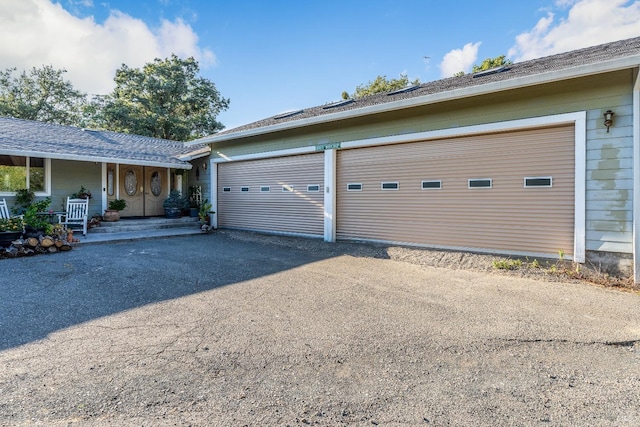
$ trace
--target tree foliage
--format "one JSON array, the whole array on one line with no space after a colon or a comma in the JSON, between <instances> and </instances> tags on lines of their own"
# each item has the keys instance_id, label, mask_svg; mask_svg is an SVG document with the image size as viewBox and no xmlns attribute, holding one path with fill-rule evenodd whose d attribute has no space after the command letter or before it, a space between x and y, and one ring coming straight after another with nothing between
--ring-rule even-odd
<instances>
[{"instance_id":1,"label":"tree foliage","mask_svg":"<svg viewBox=\"0 0 640 427\"><path fill-rule=\"evenodd\" d=\"M32 68L29 72L24 71L16 76L17 68L9 68L0 72L0 115L32 120L68 125L77 125L80 121L83 109L87 102L86 94L74 89L72 83L64 80L63 75L66 71L65 69L56 70L51 66L44 66L40 68Z\"/></svg>"},{"instance_id":2,"label":"tree foliage","mask_svg":"<svg viewBox=\"0 0 640 427\"><path fill-rule=\"evenodd\" d=\"M501 55L494 58L487 58L479 64L473 65L471 73L474 73L491 69L506 65L509 65L513 63L511 60L506 59L506 55ZM463 70L453 75L456 77L462 76L466 74Z\"/></svg>"},{"instance_id":3,"label":"tree foliage","mask_svg":"<svg viewBox=\"0 0 640 427\"><path fill-rule=\"evenodd\" d=\"M420 80L416 79L410 82L406 74L402 74L399 79L387 79L386 76L379 76L374 80L369 82L365 85L358 85L352 95L345 91L342 94L342 99L355 99L378 93L390 92L390 91L402 89L409 86L420 84Z\"/></svg>"},{"instance_id":4,"label":"tree foliage","mask_svg":"<svg viewBox=\"0 0 640 427\"><path fill-rule=\"evenodd\" d=\"M174 140L185 141L214 133L224 127L215 119L217 115L228 108L230 100L221 97L213 82L198 76L199 66L194 58L180 59L175 54L164 60L157 58L152 62L144 65L141 69L131 68L124 64L116 72L115 80L116 86L111 94L93 99L89 109L93 110L94 124L109 130Z\"/></svg>"}]
</instances>

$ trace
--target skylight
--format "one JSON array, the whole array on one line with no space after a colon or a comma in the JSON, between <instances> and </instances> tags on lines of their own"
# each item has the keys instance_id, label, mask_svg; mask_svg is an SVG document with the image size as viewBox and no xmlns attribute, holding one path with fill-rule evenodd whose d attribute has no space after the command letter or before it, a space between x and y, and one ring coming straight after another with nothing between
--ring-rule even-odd
<instances>
[{"instance_id":1,"label":"skylight","mask_svg":"<svg viewBox=\"0 0 640 427\"><path fill-rule=\"evenodd\" d=\"M490 69L474 73L473 78L481 77L489 75L494 74L500 73L508 70L507 66L503 65L504 66L497 67Z\"/></svg>"},{"instance_id":2,"label":"skylight","mask_svg":"<svg viewBox=\"0 0 640 427\"><path fill-rule=\"evenodd\" d=\"M391 96L397 94L403 93L410 92L419 88L421 86L419 85L414 85L410 86L400 89L387 93L387 96Z\"/></svg>"},{"instance_id":3,"label":"skylight","mask_svg":"<svg viewBox=\"0 0 640 427\"><path fill-rule=\"evenodd\" d=\"M328 109L335 108L350 104L354 102L356 102L352 99L346 99L348 100L343 100L328 104L322 107L324 109Z\"/></svg>"},{"instance_id":4,"label":"skylight","mask_svg":"<svg viewBox=\"0 0 640 427\"><path fill-rule=\"evenodd\" d=\"M298 110L286 112L276 116L273 118L276 120L282 119L294 116L299 114L303 112L304 110L302 109L300 110Z\"/></svg>"}]
</instances>

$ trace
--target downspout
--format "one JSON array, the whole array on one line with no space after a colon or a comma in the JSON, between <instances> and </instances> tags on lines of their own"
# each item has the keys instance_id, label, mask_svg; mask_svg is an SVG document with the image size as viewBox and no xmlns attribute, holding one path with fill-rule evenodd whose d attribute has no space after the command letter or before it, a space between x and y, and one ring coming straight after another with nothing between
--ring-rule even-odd
<instances>
[{"instance_id":1,"label":"downspout","mask_svg":"<svg viewBox=\"0 0 640 427\"><path fill-rule=\"evenodd\" d=\"M634 279L634 283L640 283L640 188L640 68L635 70L635 81L632 94L632 117L633 139L633 257Z\"/></svg>"}]
</instances>

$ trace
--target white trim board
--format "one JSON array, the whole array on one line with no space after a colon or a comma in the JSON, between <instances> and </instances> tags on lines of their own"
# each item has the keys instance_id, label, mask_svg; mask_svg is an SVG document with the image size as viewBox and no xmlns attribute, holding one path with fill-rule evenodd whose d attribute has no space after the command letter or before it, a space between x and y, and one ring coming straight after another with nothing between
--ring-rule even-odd
<instances>
[{"instance_id":1,"label":"white trim board","mask_svg":"<svg viewBox=\"0 0 640 427\"><path fill-rule=\"evenodd\" d=\"M633 233L632 244L633 248L634 282L640 284L640 67L636 69L636 73L632 96L632 116L633 138Z\"/></svg>"}]
</instances>

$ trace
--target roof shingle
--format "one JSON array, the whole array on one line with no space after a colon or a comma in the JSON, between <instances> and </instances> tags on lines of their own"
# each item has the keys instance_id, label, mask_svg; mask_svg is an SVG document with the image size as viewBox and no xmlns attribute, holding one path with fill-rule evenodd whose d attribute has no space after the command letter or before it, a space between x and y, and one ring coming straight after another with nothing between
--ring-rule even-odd
<instances>
[{"instance_id":1,"label":"roof shingle","mask_svg":"<svg viewBox=\"0 0 640 427\"><path fill-rule=\"evenodd\" d=\"M41 122L5 117L0 117L0 155L4 152L26 152L45 157L68 159L107 161L123 163L134 163L163 165L169 167L188 168L189 164L179 159L178 156L185 155L204 146L192 146L188 147L182 142L107 131L92 130Z\"/></svg>"}]
</instances>

